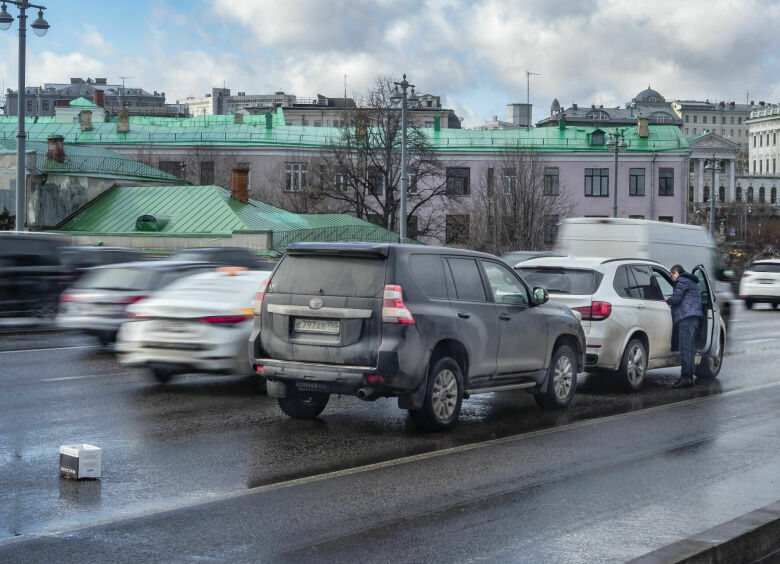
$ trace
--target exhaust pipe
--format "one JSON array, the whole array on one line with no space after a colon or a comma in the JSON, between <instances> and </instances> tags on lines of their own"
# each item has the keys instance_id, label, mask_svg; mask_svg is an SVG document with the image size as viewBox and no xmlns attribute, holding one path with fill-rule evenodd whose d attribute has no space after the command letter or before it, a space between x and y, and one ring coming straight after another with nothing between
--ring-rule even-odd
<instances>
[{"instance_id":1,"label":"exhaust pipe","mask_svg":"<svg viewBox=\"0 0 780 564\"><path fill-rule=\"evenodd\" d=\"M374 388L368 387L365 387L358 389L357 394L358 398L365 400L369 400L374 393Z\"/></svg>"}]
</instances>

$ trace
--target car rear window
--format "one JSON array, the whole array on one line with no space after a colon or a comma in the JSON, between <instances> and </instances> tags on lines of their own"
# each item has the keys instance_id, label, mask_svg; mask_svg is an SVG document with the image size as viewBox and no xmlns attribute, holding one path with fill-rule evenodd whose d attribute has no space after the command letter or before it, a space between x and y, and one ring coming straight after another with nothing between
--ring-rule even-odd
<instances>
[{"instance_id":1,"label":"car rear window","mask_svg":"<svg viewBox=\"0 0 780 564\"><path fill-rule=\"evenodd\" d=\"M579 295L591 295L595 293L599 286L603 277L602 273L589 269L581 269L537 266L539 267L521 267L516 269L530 287L542 287L551 293Z\"/></svg>"},{"instance_id":2,"label":"car rear window","mask_svg":"<svg viewBox=\"0 0 780 564\"><path fill-rule=\"evenodd\" d=\"M758 262L752 264L749 269L750 271L757 272L780 273L780 263L762 263Z\"/></svg>"},{"instance_id":3,"label":"car rear window","mask_svg":"<svg viewBox=\"0 0 780 564\"><path fill-rule=\"evenodd\" d=\"M386 260L380 258L364 257L287 255L280 263L271 281L268 292L311 295L316 294L350 297L376 297L383 292L385 281Z\"/></svg>"},{"instance_id":4,"label":"car rear window","mask_svg":"<svg viewBox=\"0 0 780 564\"><path fill-rule=\"evenodd\" d=\"M88 272L73 284L73 288L84 289L93 289L127 291L138 291L150 289L156 277L157 272L148 269L128 268L99 268Z\"/></svg>"}]
</instances>

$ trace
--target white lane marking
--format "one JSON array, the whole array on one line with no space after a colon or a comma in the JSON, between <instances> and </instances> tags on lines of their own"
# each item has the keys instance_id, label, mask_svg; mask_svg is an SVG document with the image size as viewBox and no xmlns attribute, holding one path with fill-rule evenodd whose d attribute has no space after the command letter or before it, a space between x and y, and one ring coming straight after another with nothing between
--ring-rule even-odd
<instances>
[{"instance_id":1,"label":"white lane marking","mask_svg":"<svg viewBox=\"0 0 780 564\"><path fill-rule=\"evenodd\" d=\"M780 378L754 385L713 395L700 397L609 416L581 421L561 426L484 441L400 458L276 483L218 494L194 501L187 501L160 507L132 512L121 516L106 518L59 529L53 528L39 532L0 539L0 547L10 544L67 533L104 525L119 523L133 519L158 515L168 512L197 507L210 503L218 502L336 478L354 475L391 467L503 444L594 425L648 413L653 413L681 406L691 405L725 397L773 387L780 385Z\"/></svg>"},{"instance_id":2,"label":"white lane marking","mask_svg":"<svg viewBox=\"0 0 780 564\"><path fill-rule=\"evenodd\" d=\"M25 352L43 352L47 351L68 350L86 349L99 348L102 346L98 345L85 345L83 346L70 346L56 347L46 348L24 349L16 350L0 351L0 354L27 353Z\"/></svg>"},{"instance_id":3,"label":"white lane marking","mask_svg":"<svg viewBox=\"0 0 780 564\"><path fill-rule=\"evenodd\" d=\"M738 341L744 344L755 344L760 343L777 341L779 339L775 338L768 338L764 339L759 339L744 341Z\"/></svg>"},{"instance_id":4,"label":"white lane marking","mask_svg":"<svg viewBox=\"0 0 780 564\"><path fill-rule=\"evenodd\" d=\"M68 377L50 378L40 380L43 382L52 382L63 381L83 379L92 378L103 377L103 374L96 374L94 375L90 375L74 376Z\"/></svg>"}]
</instances>

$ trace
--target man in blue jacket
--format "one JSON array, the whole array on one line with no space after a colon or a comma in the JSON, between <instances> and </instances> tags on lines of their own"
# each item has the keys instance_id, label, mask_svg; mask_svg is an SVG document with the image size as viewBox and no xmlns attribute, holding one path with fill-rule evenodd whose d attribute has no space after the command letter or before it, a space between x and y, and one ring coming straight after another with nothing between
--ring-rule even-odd
<instances>
[{"instance_id":1,"label":"man in blue jacket","mask_svg":"<svg viewBox=\"0 0 780 564\"><path fill-rule=\"evenodd\" d=\"M698 284L699 280L696 276L685 271L681 265L674 265L671 269L671 274L674 285L673 294L665 301L670 305L673 321L672 350L675 350L675 333L677 334L682 362L681 376L671 387L676 388L692 387L695 369L696 335L700 325L703 313Z\"/></svg>"}]
</instances>

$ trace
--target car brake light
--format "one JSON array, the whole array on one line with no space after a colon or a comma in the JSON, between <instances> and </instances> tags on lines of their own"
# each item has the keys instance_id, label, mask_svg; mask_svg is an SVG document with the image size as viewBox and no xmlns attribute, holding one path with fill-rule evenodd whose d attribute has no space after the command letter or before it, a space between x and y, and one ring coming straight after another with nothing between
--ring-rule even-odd
<instances>
[{"instance_id":1,"label":"car brake light","mask_svg":"<svg viewBox=\"0 0 780 564\"><path fill-rule=\"evenodd\" d=\"M742 278L746 278L751 276L751 273L746 273L748 272L744 273L743 272Z\"/></svg>"},{"instance_id":2,"label":"car brake light","mask_svg":"<svg viewBox=\"0 0 780 564\"><path fill-rule=\"evenodd\" d=\"M252 302L252 308L254 315L258 316L261 315L263 301L264 299L264 295L268 286L270 279L265 279L261 284Z\"/></svg>"},{"instance_id":3,"label":"car brake light","mask_svg":"<svg viewBox=\"0 0 780 564\"><path fill-rule=\"evenodd\" d=\"M61 294L59 301L62 302L70 302L74 301L74 298L72 294L66 292Z\"/></svg>"},{"instance_id":4,"label":"car brake light","mask_svg":"<svg viewBox=\"0 0 780 564\"><path fill-rule=\"evenodd\" d=\"M116 303L126 305L133 304L145 299L147 296L125 296L117 299Z\"/></svg>"},{"instance_id":5,"label":"car brake light","mask_svg":"<svg viewBox=\"0 0 780 564\"><path fill-rule=\"evenodd\" d=\"M148 319L152 317L148 314L140 313L126 312L126 317L129 319Z\"/></svg>"},{"instance_id":6,"label":"car brake light","mask_svg":"<svg viewBox=\"0 0 780 564\"><path fill-rule=\"evenodd\" d=\"M404 304L402 298L403 294L401 285L386 285L384 290L382 314L382 319L383 323L405 324L415 324L412 314Z\"/></svg>"},{"instance_id":7,"label":"car brake light","mask_svg":"<svg viewBox=\"0 0 780 564\"><path fill-rule=\"evenodd\" d=\"M609 302L595 301L589 306L571 308L580 313L583 321L598 321L607 319L611 313L612 306Z\"/></svg>"},{"instance_id":8,"label":"car brake light","mask_svg":"<svg viewBox=\"0 0 780 564\"><path fill-rule=\"evenodd\" d=\"M201 321L212 324L227 325L234 325L253 318L253 316L248 314L233 314L229 315L207 316L201 318Z\"/></svg>"}]
</instances>

